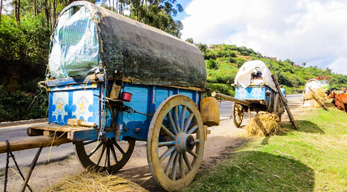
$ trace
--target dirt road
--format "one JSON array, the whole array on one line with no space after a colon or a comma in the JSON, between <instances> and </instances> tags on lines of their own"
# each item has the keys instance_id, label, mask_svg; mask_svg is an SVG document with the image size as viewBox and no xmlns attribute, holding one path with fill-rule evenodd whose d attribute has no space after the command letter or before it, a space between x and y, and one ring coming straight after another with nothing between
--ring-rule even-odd
<instances>
[{"instance_id":1,"label":"dirt road","mask_svg":"<svg viewBox=\"0 0 347 192\"><path fill-rule=\"evenodd\" d=\"M200 171L215 166L220 161L224 159L223 154L228 154L246 142L250 141L252 138L247 137L243 128L236 128L233 124L232 119L224 119L219 126L211 127L211 134L209 135L205 145L204 157ZM61 181L66 177L82 173L84 169L79 163L75 156L76 155L71 155L66 158L58 161L45 164L41 164L36 167L33 173L29 185L36 191L47 191L59 181ZM136 146L131 158L122 170L116 175L123 177L141 185L143 187L150 191L163 191L158 184L154 182L148 167L146 152L146 142L137 142ZM20 179L16 170L12 168L9 173L8 184L8 191L17 191L21 188L22 180ZM296 108L300 102L298 97L293 98L288 98L291 108ZM3 191L4 175L3 169L0 173L1 178L0 181L0 191ZM25 173L28 171L29 167L21 167L22 171ZM246 125L248 120L245 118L243 125ZM285 116L282 120L289 121Z\"/></svg>"}]
</instances>

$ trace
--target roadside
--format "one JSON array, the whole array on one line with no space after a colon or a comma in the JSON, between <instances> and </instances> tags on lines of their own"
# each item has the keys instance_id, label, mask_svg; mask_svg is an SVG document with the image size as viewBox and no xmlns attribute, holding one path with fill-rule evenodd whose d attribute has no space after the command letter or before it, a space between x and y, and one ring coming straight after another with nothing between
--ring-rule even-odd
<instances>
[{"instance_id":1,"label":"roadside","mask_svg":"<svg viewBox=\"0 0 347 192\"><path fill-rule=\"evenodd\" d=\"M205 145L204 158L199 172L202 172L216 166L220 162L226 159L228 155L240 147L254 139L246 136L244 129L234 127L232 118L230 120L231 112L232 111L226 110L221 115L222 120L220 125L211 128L211 134L209 135ZM30 184L33 188L39 191L43 191L50 190L57 182L72 176L78 176L84 172L84 168L79 163L74 154L72 154L65 158L59 159L57 161L38 165L34 170ZM146 142L137 142L136 146L131 158L125 166L117 175L136 183L150 191L162 191L161 187L153 180L150 172L148 166L146 154ZM22 183L21 179L17 176L19 175L15 173L13 168L10 172L9 182L8 187L9 191L18 191L20 187L19 183ZM0 183L3 183L3 170L0 174L1 178ZM25 173L28 171L28 167L22 168ZM247 125L247 119L245 119L243 125ZM226 104L232 106L231 102ZM4 186L0 185L0 190ZM56 147L51 150L55 151ZM69 147L72 148L71 143Z\"/></svg>"},{"instance_id":2,"label":"roadside","mask_svg":"<svg viewBox=\"0 0 347 192\"><path fill-rule=\"evenodd\" d=\"M48 118L41 118L39 119L34 119L26 120L16 121L0 122L0 129L3 128L7 128L19 125L29 124L40 123L48 122Z\"/></svg>"},{"instance_id":3,"label":"roadside","mask_svg":"<svg viewBox=\"0 0 347 192\"><path fill-rule=\"evenodd\" d=\"M252 141L238 149L227 153L225 160L216 166L210 169L205 169L198 174L193 184L183 191L295 191L346 191L347 187L347 164L345 163L347 156L347 126L345 125L346 113L340 111L332 108L328 112L321 109L304 109L298 108L292 111L296 118L300 130L294 130L292 126L287 122L282 123L283 133L274 136L262 138L256 138Z\"/></svg>"}]
</instances>

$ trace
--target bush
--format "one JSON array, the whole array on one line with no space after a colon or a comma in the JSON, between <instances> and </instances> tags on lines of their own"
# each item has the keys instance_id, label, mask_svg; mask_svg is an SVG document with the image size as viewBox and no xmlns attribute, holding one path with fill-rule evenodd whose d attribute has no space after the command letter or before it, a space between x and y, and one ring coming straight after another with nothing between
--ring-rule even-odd
<instances>
[{"instance_id":1,"label":"bush","mask_svg":"<svg viewBox=\"0 0 347 192\"><path fill-rule=\"evenodd\" d=\"M208 83L208 87L213 91L219 92L230 96L234 96L235 94L235 92L234 87L233 87L229 84L213 83Z\"/></svg>"},{"instance_id":2,"label":"bush","mask_svg":"<svg viewBox=\"0 0 347 192\"><path fill-rule=\"evenodd\" d=\"M218 69L218 65L216 61L214 59L210 58L210 59L206 61L206 65L208 69Z\"/></svg>"}]
</instances>

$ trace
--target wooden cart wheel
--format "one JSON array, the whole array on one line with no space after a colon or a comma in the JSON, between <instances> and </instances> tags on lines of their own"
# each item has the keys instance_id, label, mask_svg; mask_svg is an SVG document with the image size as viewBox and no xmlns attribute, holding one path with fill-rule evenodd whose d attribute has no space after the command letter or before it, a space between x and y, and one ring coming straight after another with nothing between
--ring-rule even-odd
<instances>
[{"instance_id":1,"label":"wooden cart wheel","mask_svg":"<svg viewBox=\"0 0 347 192\"><path fill-rule=\"evenodd\" d=\"M205 133L200 113L195 103L188 97L181 95L175 95L169 97L164 101L160 105L155 112L150 125L148 133L147 146L147 155L149 166L153 177L166 191L175 191L183 189L192 182L200 166L203 156L205 138L204 140Z\"/></svg>"},{"instance_id":2,"label":"wooden cart wheel","mask_svg":"<svg viewBox=\"0 0 347 192\"><path fill-rule=\"evenodd\" d=\"M110 173L114 173L121 169L125 165L129 159L134 149L135 144L135 140L121 141L117 141L113 138L103 139L98 141L94 140L74 142L75 150L77 157L82 165L86 168L88 168L94 171L106 171Z\"/></svg>"},{"instance_id":3,"label":"wooden cart wheel","mask_svg":"<svg viewBox=\"0 0 347 192\"><path fill-rule=\"evenodd\" d=\"M234 102L233 111L233 119L234 125L238 128L240 127L243 120L243 109L242 105L238 104Z\"/></svg>"}]
</instances>

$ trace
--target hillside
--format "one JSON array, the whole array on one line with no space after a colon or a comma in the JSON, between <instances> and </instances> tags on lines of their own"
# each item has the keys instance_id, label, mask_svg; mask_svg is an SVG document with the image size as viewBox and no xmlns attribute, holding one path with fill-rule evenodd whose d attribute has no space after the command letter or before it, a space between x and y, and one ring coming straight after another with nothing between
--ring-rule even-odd
<instances>
[{"instance_id":1,"label":"hillside","mask_svg":"<svg viewBox=\"0 0 347 192\"><path fill-rule=\"evenodd\" d=\"M256 52L252 49L244 47L238 47L234 45L220 44L208 46L200 43L195 45L203 52L207 69L208 80L207 78L209 88L213 91L218 91L225 94L234 95L234 89L230 84L234 82L236 74L243 63L250 60L261 60L268 66L271 71L277 78L280 84L283 84L289 94L297 88L299 92L302 91L307 80L321 76L327 76L331 78L331 89L338 89L347 86L347 76L345 75L334 74L328 70L324 70L317 67L305 67L306 63L300 64L296 64L289 59L282 61L275 58L268 57Z\"/></svg>"}]
</instances>

